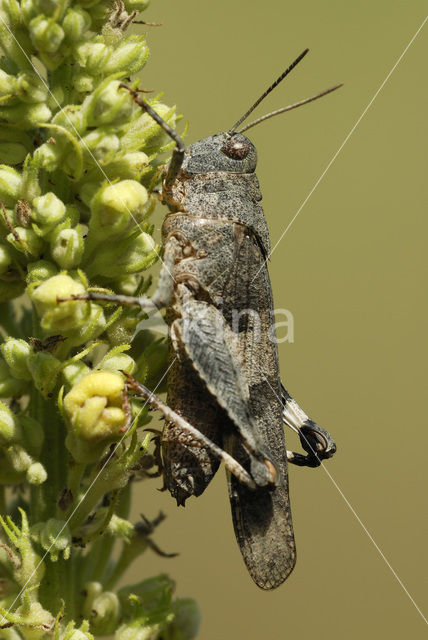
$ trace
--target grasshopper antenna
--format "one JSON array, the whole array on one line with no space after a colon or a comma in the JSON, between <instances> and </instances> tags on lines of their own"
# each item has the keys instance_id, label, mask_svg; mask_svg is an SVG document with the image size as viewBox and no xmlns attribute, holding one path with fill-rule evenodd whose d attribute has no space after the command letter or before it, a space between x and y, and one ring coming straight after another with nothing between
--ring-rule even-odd
<instances>
[{"instance_id":1,"label":"grasshopper antenna","mask_svg":"<svg viewBox=\"0 0 428 640\"><path fill-rule=\"evenodd\" d=\"M121 83L119 87L127 90L131 95L135 103L139 105L142 109L152 117L155 121L171 138L176 144L165 181L166 186L167 186L173 183L179 172L183 161L186 147L182 139L178 135L144 99L139 96L137 92L125 84Z\"/></svg>"},{"instance_id":2,"label":"grasshopper antenna","mask_svg":"<svg viewBox=\"0 0 428 640\"><path fill-rule=\"evenodd\" d=\"M256 101L248 110L233 126L228 132L231 136L240 125L254 110L278 85L295 67L306 55L310 51L307 47L294 61L275 81Z\"/></svg>"},{"instance_id":3,"label":"grasshopper antenna","mask_svg":"<svg viewBox=\"0 0 428 640\"><path fill-rule=\"evenodd\" d=\"M269 113L265 115L260 117L247 125L238 131L236 133L242 133L244 132L265 120L266 120L272 117L291 110L303 105L309 103L330 93L343 86L343 83L340 83L315 95L292 104Z\"/></svg>"}]
</instances>

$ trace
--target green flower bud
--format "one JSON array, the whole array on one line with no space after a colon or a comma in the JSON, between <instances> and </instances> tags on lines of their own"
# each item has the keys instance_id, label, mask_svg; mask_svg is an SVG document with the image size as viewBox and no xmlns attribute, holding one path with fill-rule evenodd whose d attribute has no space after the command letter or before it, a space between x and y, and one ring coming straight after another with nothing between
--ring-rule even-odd
<instances>
[{"instance_id":1,"label":"green flower bud","mask_svg":"<svg viewBox=\"0 0 428 640\"><path fill-rule=\"evenodd\" d=\"M146 624L150 624L154 619L158 622L165 624L170 621L172 617L170 608L172 595L175 585L173 581L165 574L161 574L152 578L146 579L136 584L126 586L119 589L118 594L124 617L135 617L135 601L130 600L129 596L132 594L137 596L140 610L146 620ZM143 638L152 636L140 636ZM124 638L127 636L120 636Z\"/></svg>"},{"instance_id":2,"label":"green flower bud","mask_svg":"<svg viewBox=\"0 0 428 640\"><path fill-rule=\"evenodd\" d=\"M26 640L42 640L47 634L53 630L55 623L55 619L49 611L45 610L39 602L31 602L31 604L25 603L16 609L15 616L17 619L22 618L20 622L15 623L15 626L21 627L22 634Z\"/></svg>"},{"instance_id":3,"label":"green flower bud","mask_svg":"<svg viewBox=\"0 0 428 640\"><path fill-rule=\"evenodd\" d=\"M66 211L66 208L63 202L52 192L49 192L41 196L34 198L32 202L33 209L32 216L33 220L39 225L43 226L48 225L54 225L63 219Z\"/></svg>"},{"instance_id":4,"label":"green flower bud","mask_svg":"<svg viewBox=\"0 0 428 640\"><path fill-rule=\"evenodd\" d=\"M13 376L18 379L31 380L31 375L28 368L28 360L32 352L31 346L24 340L7 337L5 342L0 347L1 352L10 369Z\"/></svg>"},{"instance_id":5,"label":"green flower bud","mask_svg":"<svg viewBox=\"0 0 428 640\"><path fill-rule=\"evenodd\" d=\"M93 75L97 75L104 72L104 67L111 53L111 49L102 42L95 42L85 42L78 45L75 50L75 55L78 62L82 68L84 68L87 73Z\"/></svg>"},{"instance_id":6,"label":"green flower bud","mask_svg":"<svg viewBox=\"0 0 428 640\"><path fill-rule=\"evenodd\" d=\"M61 26L59 25L51 19L47 18L43 15L40 15L32 19L29 25L29 31L30 37L35 46L38 51L51 54L57 52L64 38L64 32Z\"/></svg>"},{"instance_id":7,"label":"green flower bud","mask_svg":"<svg viewBox=\"0 0 428 640\"><path fill-rule=\"evenodd\" d=\"M64 108L57 112L52 120L53 123L63 127L74 135L82 135L86 128L86 122L85 117L80 105L66 105Z\"/></svg>"},{"instance_id":8,"label":"green flower bud","mask_svg":"<svg viewBox=\"0 0 428 640\"><path fill-rule=\"evenodd\" d=\"M43 465L39 462L33 462L28 468L26 474L26 478L29 483L33 485L38 485L43 484L46 480L48 476L46 471Z\"/></svg>"},{"instance_id":9,"label":"green flower bud","mask_svg":"<svg viewBox=\"0 0 428 640\"><path fill-rule=\"evenodd\" d=\"M120 604L116 594L108 591L103 591L100 583L94 582L90 582L85 585L86 598L83 607L83 614L91 623L91 630L97 635L111 635L116 629L120 614Z\"/></svg>"},{"instance_id":10,"label":"green flower bud","mask_svg":"<svg viewBox=\"0 0 428 640\"><path fill-rule=\"evenodd\" d=\"M38 421L28 416L20 416L20 421L22 429L22 442L27 450L32 456L37 457L40 455L41 450L44 439L44 428Z\"/></svg>"},{"instance_id":11,"label":"green flower bud","mask_svg":"<svg viewBox=\"0 0 428 640\"><path fill-rule=\"evenodd\" d=\"M179 632L180 640L193 640L197 635L199 630L201 619L201 615L199 607L196 601L190 598L178 598L173 604L173 610L175 614L175 617L171 625L171 627Z\"/></svg>"},{"instance_id":12,"label":"green flower bud","mask_svg":"<svg viewBox=\"0 0 428 640\"><path fill-rule=\"evenodd\" d=\"M46 122L50 120L52 116L52 113L48 106L44 103L28 104L22 103L12 107L0 107L0 119L7 122L20 126L21 129L33 129L40 123Z\"/></svg>"},{"instance_id":13,"label":"green flower bud","mask_svg":"<svg viewBox=\"0 0 428 640\"><path fill-rule=\"evenodd\" d=\"M18 444L13 444L4 449L5 454L14 471L19 474L25 473L33 462L32 458L22 446Z\"/></svg>"},{"instance_id":14,"label":"green flower bud","mask_svg":"<svg viewBox=\"0 0 428 640\"><path fill-rule=\"evenodd\" d=\"M27 24L36 16L39 11L39 7L37 1L38 0L21 0L21 9L24 19Z\"/></svg>"},{"instance_id":15,"label":"green flower bud","mask_svg":"<svg viewBox=\"0 0 428 640\"><path fill-rule=\"evenodd\" d=\"M140 319L135 316L123 316L123 315L108 327L107 332L108 339L112 346L116 346L132 342L136 327Z\"/></svg>"},{"instance_id":16,"label":"green flower bud","mask_svg":"<svg viewBox=\"0 0 428 640\"><path fill-rule=\"evenodd\" d=\"M0 244L0 276L7 272L12 262L12 257L10 249L5 245Z\"/></svg>"},{"instance_id":17,"label":"green flower bud","mask_svg":"<svg viewBox=\"0 0 428 640\"><path fill-rule=\"evenodd\" d=\"M14 94L16 92L17 82L16 77L7 73L0 69L0 95L3 96L10 94Z\"/></svg>"},{"instance_id":18,"label":"green flower bud","mask_svg":"<svg viewBox=\"0 0 428 640\"><path fill-rule=\"evenodd\" d=\"M120 84L120 80L111 80L103 83L93 94L87 98L82 106L87 115L87 121L89 126L98 126L112 123L118 120L123 121L129 120L131 114L134 108L133 103L130 99L129 93L124 89L119 89Z\"/></svg>"},{"instance_id":19,"label":"green flower bud","mask_svg":"<svg viewBox=\"0 0 428 640\"><path fill-rule=\"evenodd\" d=\"M6 398L18 396L23 393L27 385L24 380L19 380L11 376L9 368L6 362L0 357L0 397Z\"/></svg>"},{"instance_id":20,"label":"green flower bud","mask_svg":"<svg viewBox=\"0 0 428 640\"><path fill-rule=\"evenodd\" d=\"M114 351L110 357L109 354L106 355L98 366L98 369L104 371L110 371L118 375L121 371L125 371L131 374L133 373L136 367L136 363L131 357L124 353L115 354Z\"/></svg>"},{"instance_id":21,"label":"green flower bud","mask_svg":"<svg viewBox=\"0 0 428 640\"><path fill-rule=\"evenodd\" d=\"M94 87L94 77L86 73L79 73L74 76L73 81L73 86L77 93L89 93L93 91Z\"/></svg>"},{"instance_id":22,"label":"green flower bud","mask_svg":"<svg viewBox=\"0 0 428 640\"><path fill-rule=\"evenodd\" d=\"M76 385L80 380L91 372L91 369L81 360L72 362L68 365L62 370L62 374L66 385L70 387Z\"/></svg>"},{"instance_id":23,"label":"green flower bud","mask_svg":"<svg viewBox=\"0 0 428 640\"><path fill-rule=\"evenodd\" d=\"M147 209L148 197L147 191L142 185L135 181L131 180L124 180L115 184L104 186L95 196L92 202L92 215L89 226L91 232L96 234L98 242L108 237L120 234L133 228L137 222L141 222L144 218Z\"/></svg>"},{"instance_id":24,"label":"green flower bud","mask_svg":"<svg viewBox=\"0 0 428 640\"><path fill-rule=\"evenodd\" d=\"M142 232L143 233L126 238L115 245L107 246L98 250L94 258L92 263L88 265L87 270L89 276L93 277L97 275L101 275L106 278L117 278L124 274L134 273L148 267L155 262L158 256L155 241L149 234Z\"/></svg>"},{"instance_id":25,"label":"green flower bud","mask_svg":"<svg viewBox=\"0 0 428 640\"><path fill-rule=\"evenodd\" d=\"M117 135L111 133L110 129L99 128L86 135L83 139L84 150L88 155L88 148L92 153L87 160L94 162L93 161L92 156L94 156L97 162L101 164L107 164L116 156L120 146L120 141Z\"/></svg>"},{"instance_id":26,"label":"green flower bud","mask_svg":"<svg viewBox=\"0 0 428 640\"><path fill-rule=\"evenodd\" d=\"M107 444L119 440L121 436L120 429L125 424L125 414L122 408L122 394L124 386L123 378L115 373L100 371L94 371L79 381L64 398L63 405L69 421L69 433L66 439L66 445L77 462L91 462L97 460L100 454Z\"/></svg>"},{"instance_id":27,"label":"green flower bud","mask_svg":"<svg viewBox=\"0 0 428 640\"><path fill-rule=\"evenodd\" d=\"M144 36L138 35L132 35L122 39L114 48L104 68L104 73L109 74L115 73L126 69L129 74L136 73L142 69L146 63L150 54L149 49L146 44Z\"/></svg>"},{"instance_id":28,"label":"green flower bud","mask_svg":"<svg viewBox=\"0 0 428 640\"><path fill-rule=\"evenodd\" d=\"M84 246L82 235L79 229L59 229L54 231L51 237L51 256L62 269L70 269L79 265L82 257Z\"/></svg>"},{"instance_id":29,"label":"green flower bud","mask_svg":"<svg viewBox=\"0 0 428 640\"><path fill-rule=\"evenodd\" d=\"M17 0L7 0L6 2L2 1L2 5L0 10L2 15L3 20L11 26L15 27L19 24L21 19L20 8Z\"/></svg>"},{"instance_id":30,"label":"green flower bud","mask_svg":"<svg viewBox=\"0 0 428 640\"><path fill-rule=\"evenodd\" d=\"M0 402L0 446L17 442L22 438L22 431L20 423L16 416L12 412L5 404Z\"/></svg>"},{"instance_id":31,"label":"green flower bud","mask_svg":"<svg viewBox=\"0 0 428 640\"><path fill-rule=\"evenodd\" d=\"M73 629L70 634L65 636L63 640L94 640L94 636L90 633L87 630L86 632L82 629Z\"/></svg>"},{"instance_id":32,"label":"green flower bud","mask_svg":"<svg viewBox=\"0 0 428 640\"><path fill-rule=\"evenodd\" d=\"M91 19L88 13L78 6L67 9L62 25L63 30L66 38L69 42L76 42L80 40L85 32L91 27Z\"/></svg>"},{"instance_id":33,"label":"green flower bud","mask_svg":"<svg viewBox=\"0 0 428 640\"><path fill-rule=\"evenodd\" d=\"M46 280L29 294L35 306L38 315L42 318L41 323L43 328L52 332L64 333L82 324L87 319L87 310L88 306L85 301L73 300L58 303L56 298L67 298L71 296L85 293L85 289L82 284L74 280L70 276L63 274L58 274Z\"/></svg>"},{"instance_id":34,"label":"green flower bud","mask_svg":"<svg viewBox=\"0 0 428 640\"><path fill-rule=\"evenodd\" d=\"M62 520L58 520L54 518L50 518L47 522L42 522L38 523L31 528L31 537L39 543L44 550L49 552L51 561L56 562L60 553L63 553L64 558L68 559L71 547L71 535L69 527Z\"/></svg>"},{"instance_id":35,"label":"green flower bud","mask_svg":"<svg viewBox=\"0 0 428 640\"><path fill-rule=\"evenodd\" d=\"M57 376L60 370L62 363L50 353L41 350L40 352L34 353L28 358L28 368L32 376L35 385L44 396L46 396L51 392L55 385Z\"/></svg>"},{"instance_id":36,"label":"green flower bud","mask_svg":"<svg viewBox=\"0 0 428 640\"><path fill-rule=\"evenodd\" d=\"M143 171L149 164L149 158L145 153L141 152L126 153L122 158L112 161L106 168L107 176L111 179L115 179L120 178L124 179L129 178L139 181L140 178Z\"/></svg>"},{"instance_id":37,"label":"green flower bud","mask_svg":"<svg viewBox=\"0 0 428 640\"><path fill-rule=\"evenodd\" d=\"M38 286L42 282L58 274L58 270L55 264L49 261L45 260L41 260L34 262L30 263L27 268L27 283L30 289L34 288L34 286Z\"/></svg>"},{"instance_id":38,"label":"green flower bud","mask_svg":"<svg viewBox=\"0 0 428 640\"><path fill-rule=\"evenodd\" d=\"M16 226L13 233L9 233L5 239L20 253L29 254L34 257L40 256L43 251L43 240L37 235L33 229Z\"/></svg>"},{"instance_id":39,"label":"green flower bud","mask_svg":"<svg viewBox=\"0 0 428 640\"><path fill-rule=\"evenodd\" d=\"M21 174L11 167L4 165L0 165L0 201L7 207L13 207L21 196L22 190L22 178Z\"/></svg>"},{"instance_id":40,"label":"green flower bud","mask_svg":"<svg viewBox=\"0 0 428 640\"><path fill-rule=\"evenodd\" d=\"M140 150L142 147L149 155L153 152L157 153L171 143L169 136L163 130L148 114L144 113L136 118L132 125L121 138L121 147L130 151ZM151 106L174 130L176 122L176 118L174 108L171 108L161 103L153 102Z\"/></svg>"},{"instance_id":41,"label":"green flower bud","mask_svg":"<svg viewBox=\"0 0 428 640\"><path fill-rule=\"evenodd\" d=\"M143 11L149 6L150 2L150 0L125 0L125 5L127 12L131 12L135 10L139 11Z\"/></svg>"},{"instance_id":42,"label":"green flower bud","mask_svg":"<svg viewBox=\"0 0 428 640\"><path fill-rule=\"evenodd\" d=\"M50 142L46 142L38 147L34 152L33 159L37 166L49 172L51 172L59 168L64 151L62 145L54 144Z\"/></svg>"},{"instance_id":43,"label":"green flower bud","mask_svg":"<svg viewBox=\"0 0 428 640\"><path fill-rule=\"evenodd\" d=\"M48 89L45 83L34 73L22 73L17 76L16 91L18 96L23 102L32 103L38 103L43 102L47 99L48 93Z\"/></svg>"}]
</instances>

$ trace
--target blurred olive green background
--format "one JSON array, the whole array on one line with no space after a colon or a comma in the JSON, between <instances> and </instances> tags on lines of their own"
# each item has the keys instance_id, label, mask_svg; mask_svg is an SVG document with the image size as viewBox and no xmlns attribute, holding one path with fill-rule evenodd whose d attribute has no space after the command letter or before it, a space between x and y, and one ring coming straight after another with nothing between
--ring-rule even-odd
<instances>
[{"instance_id":1,"label":"blurred olive green background","mask_svg":"<svg viewBox=\"0 0 428 640\"><path fill-rule=\"evenodd\" d=\"M197 597L203 611L202 640L277 638L319 639L426 638L426 624L352 512L351 505L416 602L427 613L427 547L426 452L428 446L426 396L426 245L427 221L425 204L426 182L426 24L272 256L270 270L276 307L290 309L295 319L295 342L280 344L281 375L292 394L309 414L332 433L338 444L337 456L321 470L290 468L291 495L298 552L297 566L289 580L275 592L261 592L248 576L234 538L223 469L201 498L190 500L185 509L178 509L169 494L156 492L160 480L142 483L134 513L154 517L160 508L169 515L154 536L161 548L181 553L175 560L161 559L148 550L130 576L132 580L164 571L177 580L178 594ZM148 32L153 57L144 73L143 87L165 91L165 101L178 107L190 124L187 143L229 128L271 82L307 46L312 51L285 82L259 107L253 118L343 81L345 86L331 96L266 122L248 133L259 150L258 176L274 245L424 19L427 7L424 1L364 0L353 2L302 0L298 2L235 0L155 0L142 18L165 24ZM289 447L299 447L292 434L287 433ZM155 224L160 227L163 213L159 207Z\"/></svg>"}]
</instances>

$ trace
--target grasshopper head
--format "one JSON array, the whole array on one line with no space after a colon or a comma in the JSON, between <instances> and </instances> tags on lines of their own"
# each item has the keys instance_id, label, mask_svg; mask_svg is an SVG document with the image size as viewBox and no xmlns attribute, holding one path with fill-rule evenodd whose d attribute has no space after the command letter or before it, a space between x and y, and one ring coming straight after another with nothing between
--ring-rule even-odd
<instances>
[{"instance_id":1,"label":"grasshopper head","mask_svg":"<svg viewBox=\"0 0 428 640\"><path fill-rule=\"evenodd\" d=\"M187 149L183 165L184 171L189 174L195 174L215 172L224 172L236 174L249 173L254 173L257 162L257 154L256 149L249 139L241 134L224 132L203 139L193 144Z\"/></svg>"}]
</instances>

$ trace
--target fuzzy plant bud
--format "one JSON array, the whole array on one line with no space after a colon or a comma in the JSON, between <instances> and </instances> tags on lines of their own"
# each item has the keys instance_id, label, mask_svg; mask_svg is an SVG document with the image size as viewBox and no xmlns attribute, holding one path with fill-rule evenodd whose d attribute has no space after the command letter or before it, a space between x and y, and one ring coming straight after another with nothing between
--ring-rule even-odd
<instances>
[{"instance_id":1,"label":"fuzzy plant bud","mask_svg":"<svg viewBox=\"0 0 428 640\"><path fill-rule=\"evenodd\" d=\"M41 351L31 355L28 360L28 368L32 376L36 388L46 397L53 389L56 383L56 379L61 367L61 362L51 354L47 352Z\"/></svg>"},{"instance_id":2,"label":"fuzzy plant bud","mask_svg":"<svg viewBox=\"0 0 428 640\"><path fill-rule=\"evenodd\" d=\"M9 94L13 94L16 90L16 80L15 76L8 74L4 70L0 69L0 96L6 96Z\"/></svg>"},{"instance_id":3,"label":"fuzzy plant bud","mask_svg":"<svg viewBox=\"0 0 428 640\"><path fill-rule=\"evenodd\" d=\"M50 612L43 608L39 602L31 602L31 604L26 603L17 608L15 613L16 625L22 632L22 636L27 640L41 640L52 633L55 625L55 620Z\"/></svg>"},{"instance_id":4,"label":"fuzzy plant bud","mask_svg":"<svg viewBox=\"0 0 428 640\"><path fill-rule=\"evenodd\" d=\"M136 150L142 147L144 151L150 155L152 153L157 153L162 149L171 144L170 138L156 122L146 113L137 117L133 124L121 138L121 144L122 148L132 151ZM154 101L151 106L160 116L164 120L173 128L175 128L176 118L175 113L175 109Z\"/></svg>"},{"instance_id":5,"label":"fuzzy plant bud","mask_svg":"<svg viewBox=\"0 0 428 640\"><path fill-rule=\"evenodd\" d=\"M28 360L32 353L32 349L29 343L22 339L18 339L7 337L4 343L0 347L1 352L4 359L7 363L13 376L16 378L26 380L31 380L31 375L28 368Z\"/></svg>"},{"instance_id":6,"label":"fuzzy plant bud","mask_svg":"<svg viewBox=\"0 0 428 640\"><path fill-rule=\"evenodd\" d=\"M64 398L63 405L69 421L69 433L66 440L66 445L76 461L89 463L99 459L100 452L110 443L119 440L121 436L120 428L124 426L126 417L122 405L122 395L124 387L124 382L122 376L106 371L94 371L79 381Z\"/></svg>"},{"instance_id":7,"label":"fuzzy plant bud","mask_svg":"<svg viewBox=\"0 0 428 640\"><path fill-rule=\"evenodd\" d=\"M106 168L106 173L110 179L115 179L120 178L124 179L129 178L139 180L144 170L149 165L149 158L144 152L134 152L132 153L128 153L124 155L119 159L113 161Z\"/></svg>"},{"instance_id":8,"label":"fuzzy plant bud","mask_svg":"<svg viewBox=\"0 0 428 640\"><path fill-rule=\"evenodd\" d=\"M31 528L31 537L40 544L45 551L49 552L51 561L56 562L60 553L62 553L65 559L69 559L71 544L71 535L69 527L64 521L53 518L51 518L46 522L38 523Z\"/></svg>"},{"instance_id":9,"label":"fuzzy plant bud","mask_svg":"<svg viewBox=\"0 0 428 640\"><path fill-rule=\"evenodd\" d=\"M94 42L90 41L79 44L76 48L75 52L76 58L80 66L90 75L96 75L104 72L104 67L110 55L111 51L110 47L101 42Z\"/></svg>"},{"instance_id":10,"label":"fuzzy plant bud","mask_svg":"<svg viewBox=\"0 0 428 640\"><path fill-rule=\"evenodd\" d=\"M63 269L71 269L79 265L83 254L84 244L80 228L61 228L55 230L50 237L51 255L55 262Z\"/></svg>"},{"instance_id":11,"label":"fuzzy plant bud","mask_svg":"<svg viewBox=\"0 0 428 640\"><path fill-rule=\"evenodd\" d=\"M19 421L13 413L5 404L0 402L0 447L20 440L22 436L22 429Z\"/></svg>"},{"instance_id":12,"label":"fuzzy plant bud","mask_svg":"<svg viewBox=\"0 0 428 640\"><path fill-rule=\"evenodd\" d=\"M110 125L116 121L124 122L129 119L134 108L128 92L124 89L119 89L120 85L120 81L107 79L100 85L94 93L85 100L82 106L82 110L87 119L88 126L98 127L101 125Z\"/></svg>"},{"instance_id":13,"label":"fuzzy plant bud","mask_svg":"<svg viewBox=\"0 0 428 640\"><path fill-rule=\"evenodd\" d=\"M30 485L40 485L44 483L47 479L47 473L43 465L39 462L33 462L28 468L26 472L26 478Z\"/></svg>"},{"instance_id":14,"label":"fuzzy plant bud","mask_svg":"<svg viewBox=\"0 0 428 640\"><path fill-rule=\"evenodd\" d=\"M62 27L66 38L68 42L76 42L80 40L85 32L88 30L91 24L91 19L89 15L85 10L78 6L67 9L65 16L62 23Z\"/></svg>"},{"instance_id":15,"label":"fuzzy plant bud","mask_svg":"<svg viewBox=\"0 0 428 640\"><path fill-rule=\"evenodd\" d=\"M108 164L116 155L120 147L120 142L119 137L109 128L100 127L84 136L82 144L83 144L85 153L88 157L88 159L93 161L93 157L100 165Z\"/></svg>"},{"instance_id":16,"label":"fuzzy plant bud","mask_svg":"<svg viewBox=\"0 0 428 640\"><path fill-rule=\"evenodd\" d=\"M22 177L20 173L11 167L4 165L0 165L0 201L7 207L13 207L21 196L22 190Z\"/></svg>"},{"instance_id":17,"label":"fuzzy plant bud","mask_svg":"<svg viewBox=\"0 0 428 640\"><path fill-rule=\"evenodd\" d=\"M99 274L104 277L113 278L118 278L122 275L127 275L145 269L156 261L158 253L154 239L148 234L143 232L136 235L126 238L112 246L106 246L98 250L93 259L93 263L88 264L87 271L89 277L93 277Z\"/></svg>"},{"instance_id":18,"label":"fuzzy plant bud","mask_svg":"<svg viewBox=\"0 0 428 640\"><path fill-rule=\"evenodd\" d=\"M150 53L143 36L139 35L132 35L122 39L114 48L104 68L104 73L115 73L125 68L129 74L137 73L144 67L149 57Z\"/></svg>"},{"instance_id":19,"label":"fuzzy plant bud","mask_svg":"<svg viewBox=\"0 0 428 640\"><path fill-rule=\"evenodd\" d=\"M39 168L44 169L49 172L51 172L59 168L63 153L63 149L60 145L47 142L38 147L33 154L33 161Z\"/></svg>"},{"instance_id":20,"label":"fuzzy plant bud","mask_svg":"<svg viewBox=\"0 0 428 640\"><path fill-rule=\"evenodd\" d=\"M20 100L29 103L40 103L46 101L48 94L48 89L46 85L36 73L27 73L18 74L16 85L16 92Z\"/></svg>"},{"instance_id":21,"label":"fuzzy plant bud","mask_svg":"<svg viewBox=\"0 0 428 640\"><path fill-rule=\"evenodd\" d=\"M7 235L6 240L19 252L31 257L36 258L40 256L43 251L43 239L32 229L18 226L14 228L14 232Z\"/></svg>"},{"instance_id":22,"label":"fuzzy plant bud","mask_svg":"<svg viewBox=\"0 0 428 640\"><path fill-rule=\"evenodd\" d=\"M17 379L11 376L10 370L6 362L0 357L0 397L5 398L13 397L21 395L24 391L27 386L25 381Z\"/></svg>"},{"instance_id":23,"label":"fuzzy plant bud","mask_svg":"<svg viewBox=\"0 0 428 640\"><path fill-rule=\"evenodd\" d=\"M27 270L27 284L30 290L37 286L46 280L58 274L58 269L56 265L50 261L44 260L39 260L41 261L36 261L29 264Z\"/></svg>"},{"instance_id":24,"label":"fuzzy plant bud","mask_svg":"<svg viewBox=\"0 0 428 640\"><path fill-rule=\"evenodd\" d=\"M30 37L36 48L39 51L50 54L57 52L64 38L64 32L61 26L49 18L43 15L40 15L30 21L29 28Z\"/></svg>"},{"instance_id":25,"label":"fuzzy plant bud","mask_svg":"<svg viewBox=\"0 0 428 640\"><path fill-rule=\"evenodd\" d=\"M47 331L53 334L62 334L68 338L67 345L76 346L95 338L103 332L106 323L102 308L98 305L81 300L67 300L59 302L58 298L64 298L85 293L85 289L81 283L74 280L69 276L64 274L59 274L47 280L34 289L28 288L28 293L34 304L37 312L41 318L41 326Z\"/></svg>"},{"instance_id":26,"label":"fuzzy plant bud","mask_svg":"<svg viewBox=\"0 0 428 640\"><path fill-rule=\"evenodd\" d=\"M33 209L32 213L32 217L35 223L40 226L52 226L57 224L63 219L66 212L66 208L63 202L52 192L49 192L33 199L32 204Z\"/></svg>"},{"instance_id":27,"label":"fuzzy plant bud","mask_svg":"<svg viewBox=\"0 0 428 640\"><path fill-rule=\"evenodd\" d=\"M62 375L65 383L69 387L76 385L80 380L91 372L90 368L81 360L76 361L72 362L62 369Z\"/></svg>"},{"instance_id":28,"label":"fuzzy plant bud","mask_svg":"<svg viewBox=\"0 0 428 640\"><path fill-rule=\"evenodd\" d=\"M126 8L128 12L135 11L133 10L139 11L143 11L149 6L150 2L150 0L126 0L125 3Z\"/></svg>"},{"instance_id":29,"label":"fuzzy plant bud","mask_svg":"<svg viewBox=\"0 0 428 640\"><path fill-rule=\"evenodd\" d=\"M113 349L111 352L111 355L107 354L98 366L99 370L112 372L118 374L122 371L126 371L126 372L131 374L135 371L136 365L135 361L131 357L124 353L117 352Z\"/></svg>"},{"instance_id":30,"label":"fuzzy plant bud","mask_svg":"<svg viewBox=\"0 0 428 640\"><path fill-rule=\"evenodd\" d=\"M135 181L131 180L123 180L115 184L104 186L95 196L92 202L92 216L90 222L90 232L95 233L98 241L103 240L109 237L120 235L134 227L136 222L140 222L144 219L147 209L148 197L147 190L142 185Z\"/></svg>"},{"instance_id":31,"label":"fuzzy plant bud","mask_svg":"<svg viewBox=\"0 0 428 640\"><path fill-rule=\"evenodd\" d=\"M174 619L170 626L174 631L178 633L180 640L192 640L197 637L201 620L201 613L198 605L196 601L190 598L179 598L173 602L173 611L175 615Z\"/></svg>"},{"instance_id":32,"label":"fuzzy plant bud","mask_svg":"<svg viewBox=\"0 0 428 640\"><path fill-rule=\"evenodd\" d=\"M86 598L83 607L83 614L91 623L91 630L97 635L111 635L116 629L120 614L120 605L118 597L115 593L108 591L103 591L102 585L97 582L90 582L85 585Z\"/></svg>"},{"instance_id":33,"label":"fuzzy plant bud","mask_svg":"<svg viewBox=\"0 0 428 640\"><path fill-rule=\"evenodd\" d=\"M52 116L52 113L49 107L44 103L27 104L22 103L12 107L0 107L0 119L20 127L23 129L32 129L37 127L39 123L43 123L49 121Z\"/></svg>"}]
</instances>

